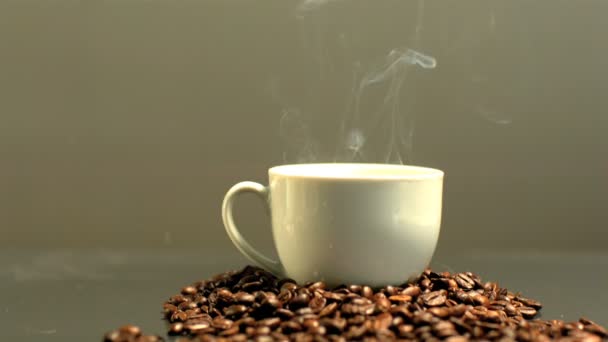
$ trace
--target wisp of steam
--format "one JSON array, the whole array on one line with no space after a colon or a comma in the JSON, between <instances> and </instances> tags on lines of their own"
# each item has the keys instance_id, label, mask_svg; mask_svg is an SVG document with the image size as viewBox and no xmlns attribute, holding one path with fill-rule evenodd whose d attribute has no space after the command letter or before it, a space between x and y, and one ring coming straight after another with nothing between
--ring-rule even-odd
<instances>
[{"instance_id":1,"label":"wisp of steam","mask_svg":"<svg viewBox=\"0 0 608 342\"><path fill-rule=\"evenodd\" d=\"M407 78L412 69L424 70L434 69L437 65L436 58L406 46L389 48L383 51L377 49L376 57L362 58L350 50L348 35L341 31L322 30L330 20L320 15L329 3L347 4L348 0L303 0L296 5L296 16L309 52L319 71L319 84L325 84L336 79L342 81L331 89L333 97L343 98L341 108L325 108L323 103L319 105L311 102L328 95L321 91L309 100L304 100L300 103L289 102L279 91L280 80L276 78L271 81L271 96L283 107L280 122L280 133L284 146L283 161L287 163L334 162L376 162L402 164L411 161L414 127L414 115L408 103L413 95L408 93ZM317 129L313 122L328 122L339 117L339 122L330 139L323 139L321 129ZM421 27L423 0L418 0L418 15L412 45L417 45ZM337 54L341 58L334 58L329 51L340 49ZM351 76L342 78L334 74L340 73ZM316 120L312 119L322 115L326 116Z\"/></svg>"}]
</instances>

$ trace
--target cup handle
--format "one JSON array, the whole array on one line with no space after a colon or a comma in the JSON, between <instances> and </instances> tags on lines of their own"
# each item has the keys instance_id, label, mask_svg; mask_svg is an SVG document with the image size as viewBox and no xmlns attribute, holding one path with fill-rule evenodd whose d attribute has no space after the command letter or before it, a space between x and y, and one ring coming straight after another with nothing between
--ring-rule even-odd
<instances>
[{"instance_id":1,"label":"cup handle","mask_svg":"<svg viewBox=\"0 0 608 342\"><path fill-rule=\"evenodd\" d=\"M273 260L267 257L258 251L249 244L238 230L234 222L233 215L233 204L238 194L245 193L254 193L264 200L269 209L269 189L263 185L255 182L246 181L235 184L227 193L224 198L222 206L222 217L225 228L230 239L240 252L250 260L256 264L270 271L279 277L284 274L283 267L279 261Z\"/></svg>"}]
</instances>

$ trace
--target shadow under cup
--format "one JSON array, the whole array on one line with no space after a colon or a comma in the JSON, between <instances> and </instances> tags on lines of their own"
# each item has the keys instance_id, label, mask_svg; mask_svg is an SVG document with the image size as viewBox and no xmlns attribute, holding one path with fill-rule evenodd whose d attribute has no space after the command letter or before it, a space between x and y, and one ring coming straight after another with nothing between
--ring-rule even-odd
<instances>
[{"instance_id":1,"label":"shadow under cup","mask_svg":"<svg viewBox=\"0 0 608 342\"><path fill-rule=\"evenodd\" d=\"M252 261L280 276L292 278L300 283L312 281L324 281L330 286L345 284L363 284L373 286L398 285L417 277L431 261L438 239L440 228L442 204L443 171L424 167L384 164L334 164L302 164L277 166L269 169L269 187L251 182L243 182L236 185L227 193L223 207L223 218L229 236L239 250ZM235 195L241 192L255 192L267 200L270 208L274 240L280 260L274 261L264 256L247 243L237 230L232 219L232 203Z\"/></svg>"}]
</instances>

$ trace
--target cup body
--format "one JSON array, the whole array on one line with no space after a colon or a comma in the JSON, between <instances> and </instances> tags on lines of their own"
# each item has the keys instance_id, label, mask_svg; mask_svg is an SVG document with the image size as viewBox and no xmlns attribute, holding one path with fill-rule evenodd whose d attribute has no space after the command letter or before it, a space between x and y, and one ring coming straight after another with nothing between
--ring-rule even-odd
<instances>
[{"instance_id":1,"label":"cup body","mask_svg":"<svg viewBox=\"0 0 608 342\"><path fill-rule=\"evenodd\" d=\"M269 200L274 240L285 275L301 283L322 280L330 285L351 284L363 284L378 286L401 284L419 275L430 262L436 246L440 229L442 205L443 171L421 167L385 164L338 164L305 164L277 166L269 169Z\"/></svg>"}]
</instances>

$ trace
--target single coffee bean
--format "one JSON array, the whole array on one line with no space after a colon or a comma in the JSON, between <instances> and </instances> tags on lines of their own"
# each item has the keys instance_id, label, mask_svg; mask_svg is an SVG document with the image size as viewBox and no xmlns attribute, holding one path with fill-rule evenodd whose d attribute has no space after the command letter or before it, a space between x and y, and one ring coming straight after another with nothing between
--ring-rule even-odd
<instances>
[{"instance_id":1,"label":"single coffee bean","mask_svg":"<svg viewBox=\"0 0 608 342\"><path fill-rule=\"evenodd\" d=\"M319 321L317 319L311 318L313 319L308 319L304 320L303 324L302 324L304 328L309 329L309 330L313 328L319 327L320 325Z\"/></svg>"},{"instance_id":2,"label":"single coffee bean","mask_svg":"<svg viewBox=\"0 0 608 342\"><path fill-rule=\"evenodd\" d=\"M242 289L248 292L259 290L262 286L263 285L262 282L258 281L254 281L244 284L242 287Z\"/></svg>"},{"instance_id":3,"label":"single coffee bean","mask_svg":"<svg viewBox=\"0 0 608 342\"><path fill-rule=\"evenodd\" d=\"M234 322L231 320L220 317L222 316L217 316L219 317L214 318L212 322L212 326L215 328L224 330L230 328Z\"/></svg>"},{"instance_id":4,"label":"single coffee bean","mask_svg":"<svg viewBox=\"0 0 608 342\"><path fill-rule=\"evenodd\" d=\"M302 326L298 323L293 321L289 321L281 323L281 329L283 333L287 333L288 334L301 331L302 330Z\"/></svg>"},{"instance_id":5,"label":"single coffee bean","mask_svg":"<svg viewBox=\"0 0 608 342\"><path fill-rule=\"evenodd\" d=\"M366 317L362 315L357 315L347 319L347 324L350 325L358 325L362 324L366 321Z\"/></svg>"},{"instance_id":6,"label":"single coffee bean","mask_svg":"<svg viewBox=\"0 0 608 342\"><path fill-rule=\"evenodd\" d=\"M322 310L318 313L320 317L323 317L333 315L336 311L338 307L338 304L334 302L335 303L331 303L321 309Z\"/></svg>"},{"instance_id":7,"label":"single coffee bean","mask_svg":"<svg viewBox=\"0 0 608 342\"><path fill-rule=\"evenodd\" d=\"M391 304L390 300L385 297L383 298L381 298L377 299L375 304L377 311L381 312L385 312L389 310L391 308Z\"/></svg>"},{"instance_id":8,"label":"single coffee bean","mask_svg":"<svg viewBox=\"0 0 608 342\"><path fill-rule=\"evenodd\" d=\"M179 322L171 324L169 330L169 335L177 335L182 333L184 329L184 324L180 322Z\"/></svg>"},{"instance_id":9,"label":"single coffee bean","mask_svg":"<svg viewBox=\"0 0 608 342\"><path fill-rule=\"evenodd\" d=\"M408 295L400 294L398 295L393 295L388 298L390 301L397 302L410 302L412 301L412 297Z\"/></svg>"},{"instance_id":10,"label":"single coffee bean","mask_svg":"<svg viewBox=\"0 0 608 342\"><path fill-rule=\"evenodd\" d=\"M416 286L411 286L404 289L399 294L411 296L412 297L416 297L420 295L421 294L421 290L420 287Z\"/></svg>"},{"instance_id":11,"label":"single coffee bean","mask_svg":"<svg viewBox=\"0 0 608 342\"><path fill-rule=\"evenodd\" d=\"M313 327L308 329L308 332L311 334L320 335L324 335L326 332L326 328L323 326L316 326L318 327Z\"/></svg>"},{"instance_id":12,"label":"single coffee bean","mask_svg":"<svg viewBox=\"0 0 608 342\"><path fill-rule=\"evenodd\" d=\"M106 342L114 342L119 341L120 337L121 339L121 334L118 330L114 330L105 334L104 337L103 341Z\"/></svg>"},{"instance_id":13,"label":"single coffee bean","mask_svg":"<svg viewBox=\"0 0 608 342\"><path fill-rule=\"evenodd\" d=\"M327 292L327 291L323 293L323 297L327 299L329 301L342 302L345 297L345 295L340 293L331 292Z\"/></svg>"},{"instance_id":14,"label":"single coffee bean","mask_svg":"<svg viewBox=\"0 0 608 342\"><path fill-rule=\"evenodd\" d=\"M326 286L324 282L316 282L314 283L309 285L308 288L310 291L314 291L320 289L320 290L324 290Z\"/></svg>"},{"instance_id":15,"label":"single coffee bean","mask_svg":"<svg viewBox=\"0 0 608 342\"><path fill-rule=\"evenodd\" d=\"M295 315L295 313L287 309L281 308L276 310L275 314L281 318L286 320L289 319L293 318Z\"/></svg>"},{"instance_id":16,"label":"single coffee bean","mask_svg":"<svg viewBox=\"0 0 608 342\"><path fill-rule=\"evenodd\" d=\"M316 313L322 310L325 306L327 301L324 297L320 296L316 296L312 298L312 299L309 303L309 307Z\"/></svg>"},{"instance_id":17,"label":"single coffee bean","mask_svg":"<svg viewBox=\"0 0 608 342\"><path fill-rule=\"evenodd\" d=\"M248 310L247 306L243 305L232 305L224 309L224 314L227 316L238 316L248 311Z\"/></svg>"},{"instance_id":18,"label":"single coffee bean","mask_svg":"<svg viewBox=\"0 0 608 342\"><path fill-rule=\"evenodd\" d=\"M369 299L371 299L372 298L374 293L371 287L369 286L363 286L361 290L361 295L366 298Z\"/></svg>"},{"instance_id":19,"label":"single coffee bean","mask_svg":"<svg viewBox=\"0 0 608 342\"><path fill-rule=\"evenodd\" d=\"M289 303L289 305L291 309L298 308L305 306L307 306L310 300L310 298L307 294L303 293L295 296Z\"/></svg>"},{"instance_id":20,"label":"single coffee bean","mask_svg":"<svg viewBox=\"0 0 608 342\"><path fill-rule=\"evenodd\" d=\"M281 322L281 319L277 317L271 317L259 321L258 324L258 326L266 326L270 328L274 328L279 326Z\"/></svg>"},{"instance_id":21,"label":"single coffee bean","mask_svg":"<svg viewBox=\"0 0 608 342\"><path fill-rule=\"evenodd\" d=\"M250 304L254 302L255 300L255 296L252 295L252 294L244 292L237 292L234 297L235 300L240 303L245 304Z\"/></svg>"},{"instance_id":22,"label":"single coffee bean","mask_svg":"<svg viewBox=\"0 0 608 342\"><path fill-rule=\"evenodd\" d=\"M178 305L178 309L182 311L187 311L185 310L193 309L198 307L198 304L194 302L182 302L182 303Z\"/></svg>"},{"instance_id":23,"label":"single coffee bean","mask_svg":"<svg viewBox=\"0 0 608 342\"><path fill-rule=\"evenodd\" d=\"M518 310L524 318L533 318L537 313L536 309L529 307L524 307L526 306L518 308Z\"/></svg>"},{"instance_id":24,"label":"single coffee bean","mask_svg":"<svg viewBox=\"0 0 608 342\"><path fill-rule=\"evenodd\" d=\"M466 290L469 290L474 288L475 286L475 282L471 277L464 273L458 273L455 277L454 279L460 287Z\"/></svg>"},{"instance_id":25,"label":"single coffee bean","mask_svg":"<svg viewBox=\"0 0 608 342\"><path fill-rule=\"evenodd\" d=\"M374 323L373 326L374 330L378 331L381 330L388 329L391 325L393 321L393 316L389 313L385 312L375 317Z\"/></svg>"},{"instance_id":26,"label":"single coffee bean","mask_svg":"<svg viewBox=\"0 0 608 342\"><path fill-rule=\"evenodd\" d=\"M361 297L352 297L354 298L350 298L349 302L354 305L367 305L373 303L369 299Z\"/></svg>"},{"instance_id":27,"label":"single coffee bean","mask_svg":"<svg viewBox=\"0 0 608 342\"><path fill-rule=\"evenodd\" d=\"M138 326L132 325L125 325L121 327L120 326L119 330L122 334L123 333L133 336L140 336L141 334L141 330Z\"/></svg>"},{"instance_id":28,"label":"single coffee bean","mask_svg":"<svg viewBox=\"0 0 608 342\"><path fill-rule=\"evenodd\" d=\"M272 336L273 341L278 342L289 342L289 337L279 332L272 332L270 336L271 338Z\"/></svg>"},{"instance_id":29,"label":"single coffee bean","mask_svg":"<svg viewBox=\"0 0 608 342\"><path fill-rule=\"evenodd\" d=\"M450 316L451 312L447 307L432 307L428 309L428 313L429 312L436 316L440 318L444 318Z\"/></svg>"},{"instance_id":30,"label":"single coffee bean","mask_svg":"<svg viewBox=\"0 0 608 342\"><path fill-rule=\"evenodd\" d=\"M309 307L304 307L295 311L295 314L299 316L307 315L312 314L314 313L312 309Z\"/></svg>"},{"instance_id":31,"label":"single coffee bean","mask_svg":"<svg viewBox=\"0 0 608 342\"><path fill-rule=\"evenodd\" d=\"M240 330L238 326L232 326L231 328L224 330L219 333L219 336L232 336L238 334Z\"/></svg>"},{"instance_id":32,"label":"single coffee bean","mask_svg":"<svg viewBox=\"0 0 608 342\"><path fill-rule=\"evenodd\" d=\"M197 293L197 289L193 286L187 286L182 288L181 293L185 295L193 295Z\"/></svg>"},{"instance_id":33,"label":"single coffee bean","mask_svg":"<svg viewBox=\"0 0 608 342\"><path fill-rule=\"evenodd\" d=\"M347 325L347 321L345 319L341 318L324 318L320 320L320 324L323 325L326 329L328 333L340 333L345 329Z\"/></svg>"},{"instance_id":34,"label":"single coffee bean","mask_svg":"<svg viewBox=\"0 0 608 342\"><path fill-rule=\"evenodd\" d=\"M213 330L208 328L210 328L210 324L207 322L202 321L204 322L200 322L191 324L187 324L182 327L186 329L191 332L195 334L201 332L208 332Z\"/></svg>"},{"instance_id":35,"label":"single coffee bean","mask_svg":"<svg viewBox=\"0 0 608 342\"><path fill-rule=\"evenodd\" d=\"M181 311L176 311L171 315L170 320L172 322L182 322L188 319L188 315L185 312Z\"/></svg>"},{"instance_id":36,"label":"single coffee bean","mask_svg":"<svg viewBox=\"0 0 608 342\"><path fill-rule=\"evenodd\" d=\"M366 332L367 330L365 327L361 326L351 326L345 334L344 337L348 340L353 340L361 338Z\"/></svg>"},{"instance_id":37,"label":"single coffee bean","mask_svg":"<svg viewBox=\"0 0 608 342\"><path fill-rule=\"evenodd\" d=\"M525 306L533 308L538 310L542 308L542 304L539 302L535 300L519 296L515 298L515 299L525 305Z\"/></svg>"},{"instance_id":38,"label":"single coffee bean","mask_svg":"<svg viewBox=\"0 0 608 342\"><path fill-rule=\"evenodd\" d=\"M255 330L255 334L256 336L265 335L269 335L271 331L271 328L267 326L258 326Z\"/></svg>"},{"instance_id":39,"label":"single coffee bean","mask_svg":"<svg viewBox=\"0 0 608 342\"><path fill-rule=\"evenodd\" d=\"M436 306L440 306L444 304L446 302L447 298L443 292L439 291L434 291L421 295L421 298L425 305L430 306L428 307Z\"/></svg>"}]
</instances>

